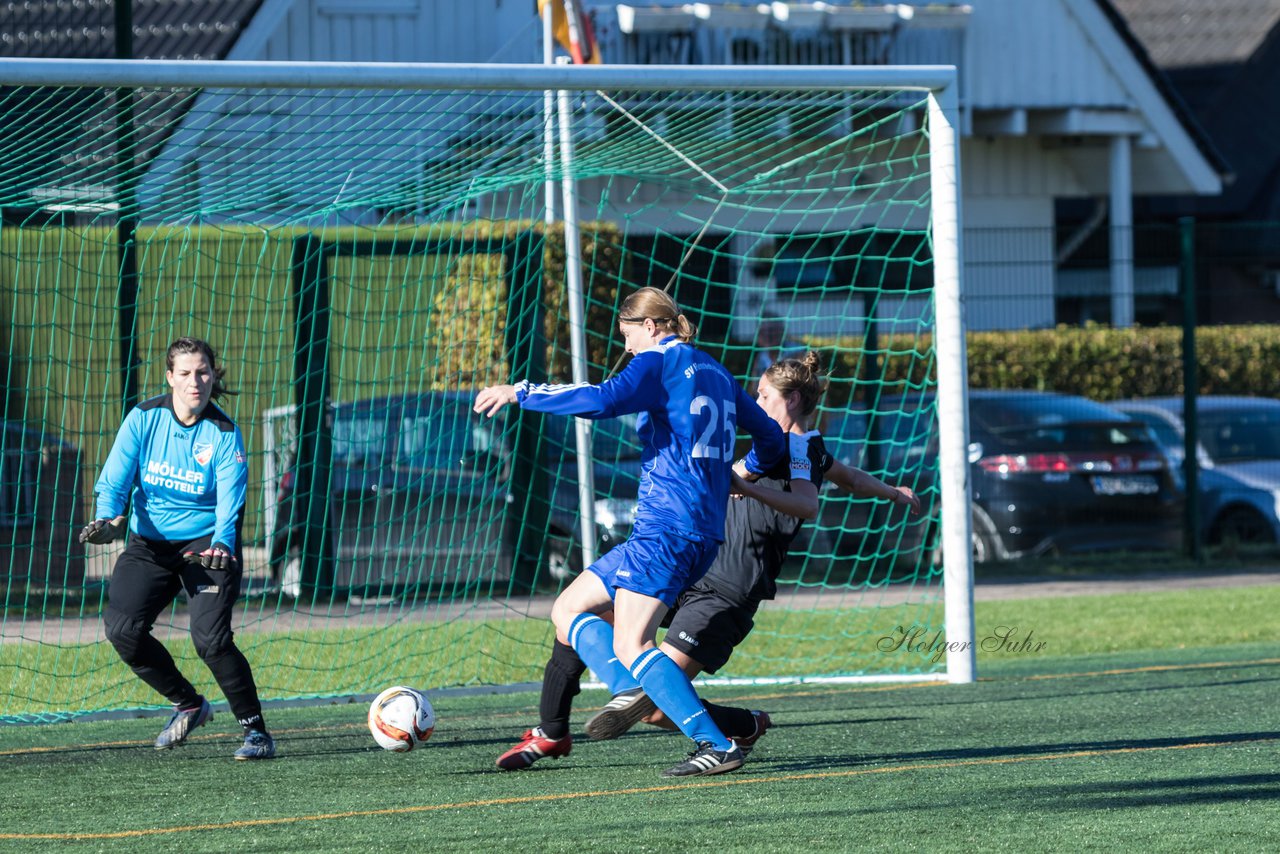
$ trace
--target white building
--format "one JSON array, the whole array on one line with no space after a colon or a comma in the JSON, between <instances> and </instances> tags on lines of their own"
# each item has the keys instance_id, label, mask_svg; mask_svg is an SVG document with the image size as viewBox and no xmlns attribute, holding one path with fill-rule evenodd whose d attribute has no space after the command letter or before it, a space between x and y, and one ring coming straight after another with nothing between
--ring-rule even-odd
<instances>
[{"instance_id":1,"label":"white building","mask_svg":"<svg viewBox=\"0 0 1280 854\"><path fill-rule=\"evenodd\" d=\"M1222 170L1193 123L1179 108L1108 0L974 0L968 5L934 3L871 5L809 3L735 4L650 0L642 5L587 0L607 63L952 64L959 68L965 279L970 329L1044 327L1058 322L1056 300L1064 294L1100 294L1109 301L1111 323L1129 326L1141 295L1173 293L1175 270L1134 270L1130 209L1135 195L1211 195L1221 192ZM291 144L299 127L271 97L246 98L215 92L204 94L154 161L141 189L153 209L177 210L199 197L201 210L225 210L208 175L227 176L243 142L235 128L276 133L279 141L229 187L283 213L329 199L336 216L352 221L375 221L379 212L342 208L343 196L371 198L422 173L423 164L449 156L447 139L397 140L389 117L337 92L305 120L314 128L349 129L353 152L366 151L363 167L304 167ZM223 58L230 60L537 62L542 60L541 25L527 0L263 0ZM1110 270L1063 272L1062 263L1089 231L1110 228ZM735 283L751 301L747 311L768 311L776 295L744 265ZM1095 211L1067 235L1057 213L1063 200L1093 200Z\"/></svg>"}]
</instances>

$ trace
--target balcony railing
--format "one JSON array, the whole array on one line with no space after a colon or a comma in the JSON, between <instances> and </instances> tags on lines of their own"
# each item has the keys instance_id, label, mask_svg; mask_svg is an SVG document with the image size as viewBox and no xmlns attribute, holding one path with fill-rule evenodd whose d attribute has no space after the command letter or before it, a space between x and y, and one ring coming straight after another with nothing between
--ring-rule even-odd
<instances>
[{"instance_id":1,"label":"balcony railing","mask_svg":"<svg viewBox=\"0 0 1280 854\"><path fill-rule=\"evenodd\" d=\"M963 66L964 40L970 6L897 4L840 6L820 2L800 3L775 2L741 5L715 3L651 6L620 4L595 4L590 7L604 61L613 64L852 65L935 64Z\"/></svg>"}]
</instances>

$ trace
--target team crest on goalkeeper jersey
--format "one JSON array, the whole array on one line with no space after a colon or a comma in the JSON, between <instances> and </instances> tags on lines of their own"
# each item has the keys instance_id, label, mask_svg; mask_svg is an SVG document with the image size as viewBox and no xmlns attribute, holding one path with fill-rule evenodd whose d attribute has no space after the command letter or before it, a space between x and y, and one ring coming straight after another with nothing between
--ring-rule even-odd
<instances>
[{"instance_id":1,"label":"team crest on goalkeeper jersey","mask_svg":"<svg viewBox=\"0 0 1280 854\"><path fill-rule=\"evenodd\" d=\"M214 447L212 443L195 443L193 446L193 455L198 464L204 465L208 464L213 455Z\"/></svg>"}]
</instances>

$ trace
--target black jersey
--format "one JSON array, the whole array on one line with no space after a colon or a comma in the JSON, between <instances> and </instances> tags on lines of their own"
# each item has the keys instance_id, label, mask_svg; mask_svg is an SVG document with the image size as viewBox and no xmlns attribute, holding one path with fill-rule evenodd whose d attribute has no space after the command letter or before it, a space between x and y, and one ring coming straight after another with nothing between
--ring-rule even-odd
<instances>
[{"instance_id":1,"label":"black jersey","mask_svg":"<svg viewBox=\"0 0 1280 854\"><path fill-rule=\"evenodd\" d=\"M715 561L704 577L693 586L696 590L713 591L730 600L742 604L754 603L775 597L777 579L789 549L804 520L783 513L755 499L730 499L726 517L724 542ZM817 487L821 486L824 474L833 463L821 436L816 430L801 434L788 433L790 452L788 461L769 470L755 484L790 492L790 481L797 479L809 480Z\"/></svg>"}]
</instances>

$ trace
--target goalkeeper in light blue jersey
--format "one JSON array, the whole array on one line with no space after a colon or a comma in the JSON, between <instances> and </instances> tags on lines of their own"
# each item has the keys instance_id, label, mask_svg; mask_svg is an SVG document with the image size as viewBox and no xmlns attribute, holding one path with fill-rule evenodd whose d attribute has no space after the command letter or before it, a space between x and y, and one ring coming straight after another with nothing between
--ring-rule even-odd
<instances>
[{"instance_id":1,"label":"goalkeeper in light blue jersey","mask_svg":"<svg viewBox=\"0 0 1280 854\"><path fill-rule=\"evenodd\" d=\"M263 722L261 705L250 666L234 642L231 626L232 608L239 595L243 561L240 534L248 475L243 435L230 417L210 401L228 393L210 344L195 338L178 338L166 351L166 378L172 392L142 402L127 414L95 486L97 497L94 520L82 530L79 540L102 545L124 536L128 540L112 571L104 617L106 636L120 656L142 680L173 703L174 713L156 740L155 749L173 749L213 716L209 701L181 674L168 650L150 633L155 620L183 589L187 594L191 637L201 659L211 671L244 731L245 742L233 755L241 761L274 757L275 745ZM132 501L127 527L124 512Z\"/></svg>"},{"instance_id":2,"label":"goalkeeper in light blue jersey","mask_svg":"<svg viewBox=\"0 0 1280 854\"><path fill-rule=\"evenodd\" d=\"M724 536L724 524L738 427L745 429L756 443L745 465L756 476L786 457L789 446L783 433L716 360L689 345L695 331L668 294L655 288L643 288L623 301L618 325L633 359L619 375L599 385L532 385L527 382L486 388L478 394L474 410L492 416L511 403L531 410L598 419L638 412L637 429L644 450L633 535L582 573L557 598L552 614L559 642L571 645L586 664L615 691L638 682L653 701L697 746L687 760L665 771L664 776L692 776L728 772L742 765L743 753L712 721L683 671L654 644L658 625L681 592L701 578L713 561ZM613 626L597 615L613 610Z\"/></svg>"}]
</instances>

